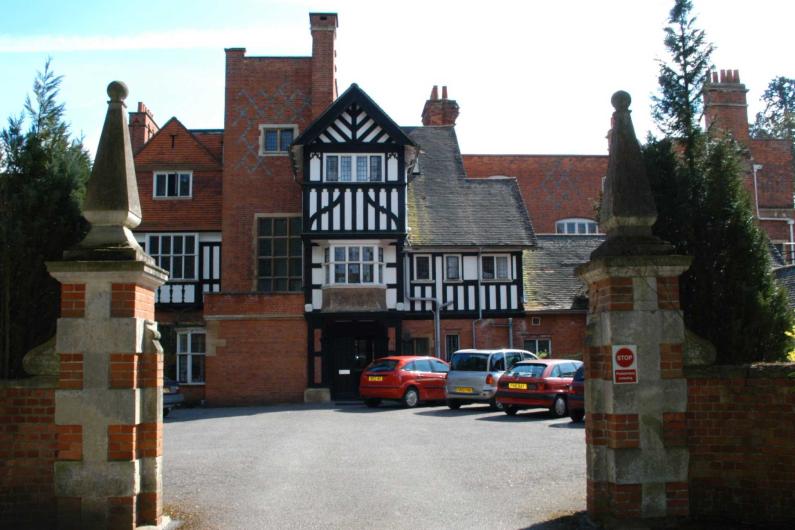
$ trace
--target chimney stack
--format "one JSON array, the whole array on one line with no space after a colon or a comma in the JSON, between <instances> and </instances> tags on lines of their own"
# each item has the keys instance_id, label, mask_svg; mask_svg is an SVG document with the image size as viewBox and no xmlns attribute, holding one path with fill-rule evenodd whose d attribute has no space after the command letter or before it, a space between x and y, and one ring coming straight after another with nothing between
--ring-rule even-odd
<instances>
[{"instance_id":1,"label":"chimney stack","mask_svg":"<svg viewBox=\"0 0 795 530\"><path fill-rule=\"evenodd\" d=\"M456 101L448 99L447 85L442 87L442 98L439 100L438 91L438 86L434 84L430 97L426 102L422 114L422 122L424 126L454 126L459 113L459 107Z\"/></svg>"},{"instance_id":2,"label":"chimney stack","mask_svg":"<svg viewBox=\"0 0 795 530\"><path fill-rule=\"evenodd\" d=\"M745 141L749 140L749 130L748 126L746 88L740 81L739 70L720 70L720 73L713 71L709 75L703 91L705 121L707 130L714 128L731 133L738 140Z\"/></svg>"},{"instance_id":3,"label":"chimney stack","mask_svg":"<svg viewBox=\"0 0 795 530\"><path fill-rule=\"evenodd\" d=\"M310 25L313 44L312 51L311 93L312 113L313 118L318 117L338 96L336 77L336 52L335 48L336 30L338 26L338 18L336 13L310 13Z\"/></svg>"},{"instance_id":4,"label":"chimney stack","mask_svg":"<svg viewBox=\"0 0 795 530\"><path fill-rule=\"evenodd\" d=\"M159 128L154 120L151 112L142 101L137 103L137 112L129 112L129 130L132 152L137 153L149 140L153 136L158 132Z\"/></svg>"}]
</instances>

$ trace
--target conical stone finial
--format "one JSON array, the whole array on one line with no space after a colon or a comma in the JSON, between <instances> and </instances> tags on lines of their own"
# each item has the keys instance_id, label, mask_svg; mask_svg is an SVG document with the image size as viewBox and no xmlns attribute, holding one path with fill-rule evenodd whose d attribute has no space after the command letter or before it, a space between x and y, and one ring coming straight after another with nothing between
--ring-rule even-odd
<instances>
[{"instance_id":1,"label":"conical stone finial","mask_svg":"<svg viewBox=\"0 0 795 530\"><path fill-rule=\"evenodd\" d=\"M151 258L145 254L130 231L141 223L141 211L124 102L128 94L127 86L123 82L113 81L107 86L107 93L110 98L92 172L87 185L82 215L92 224L89 233L77 246L64 254L64 259L92 260L132 260L152 262Z\"/></svg>"},{"instance_id":2,"label":"conical stone finial","mask_svg":"<svg viewBox=\"0 0 795 530\"><path fill-rule=\"evenodd\" d=\"M646 172L640 146L636 138L630 110L631 97L626 91L617 91L610 100L615 110L613 117L613 127L610 132L608 169L600 212L600 227L607 235L607 240L591 254L591 258L621 255L666 254L672 251L671 246L652 235L651 229L657 218L657 211Z\"/></svg>"}]
</instances>

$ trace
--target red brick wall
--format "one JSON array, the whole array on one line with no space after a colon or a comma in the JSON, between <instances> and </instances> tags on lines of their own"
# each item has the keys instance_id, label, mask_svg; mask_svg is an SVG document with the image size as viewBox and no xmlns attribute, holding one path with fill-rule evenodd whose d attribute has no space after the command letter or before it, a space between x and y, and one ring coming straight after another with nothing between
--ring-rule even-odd
<instances>
[{"instance_id":1,"label":"red brick wall","mask_svg":"<svg viewBox=\"0 0 795 530\"><path fill-rule=\"evenodd\" d=\"M205 398L208 405L239 405L294 402L302 402L307 382L307 325L303 315L303 295L212 294L205 300L205 314L208 319L208 354L206 358L206 377Z\"/></svg>"},{"instance_id":2,"label":"red brick wall","mask_svg":"<svg viewBox=\"0 0 795 530\"><path fill-rule=\"evenodd\" d=\"M759 203L759 208L784 208L791 209L793 205L793 170L790 146L786 140L752 140L748 142L753 158L753 163L764 166L757 171L757 183Z\"/></svg>"},{"instance_id":3,"label":"red brick wall","mask_svg":"<svg viewBox=\"0 0 795 530\"><path fill-rule=\"evenodd\" d=\"M172 119L146 145L135 157L136 173L143 219L137 231L217 231L221 230L222 168L221 159L195 137L177 119ZM192 170L192 198L153 198L153 182L155 170ZM221 135L200 135L217 142Z\"/></svg>"},{"instance_id":4,"label":"red brick wall","mask_svg":"<svg viewBox=\"0 0 795 530\"><path fill-rule=\"evenodd\" d=\"M464 164L468 177L481 178L498 175L516 177L526 206L531 218L536 233L555 233L555 220L574 217L596 219L595 207L600 200L601 182L607 171L607 156L535 155L463 155Z\"/></svg>"},{"instance_id":5,"label":"red brick wall","mask_svg":"<svg viewBox=\"0 0 795 530\"><path fill-rule=\"evenodd\" d=\"M688 381L687 441L690 451L690 509L694 518L717 518L729 521L758 524L795 522L795 400L795 381L790 374L795 373L795 364L727 367L686 368Z\"/></svg>"},{"instance_id":6,"label":"red brick wall","mask_svg":"<svg viewBox=\"0 0 795 530\"><path fill-rule=\"evenodd\" d=\"M578 313L536 315L541 320L537 325L533 325L531 316L513 319L513 347L522 349L525 339L550 339L552 343L552 357L581 359L584 351L585 329L586 314ZM499 319L484 319L476 324L476 333L477 347L482 349L495 348L507 348L509 344L507 318ZM460 348L473 348L472 319L441 319L441 352L445 359L450 353L445 351L445 335L459 334ZM402 325L403 339L412 338L428 338L430 351L433 352L433 319L425 320L405 320Z\"/></svg>"},{"instance_id":7,"label":"red brick wall","mask_svg":"<svg viewBox=\"0 0 795 530\"><path fill-rule=\"evenodd\" d=\"M54 389L0 388L0 528L24 528L53 526L55 514L55 500L53 484L53 466L58 450L58 442L54 416Z\"/></svg>"}]
</instances>

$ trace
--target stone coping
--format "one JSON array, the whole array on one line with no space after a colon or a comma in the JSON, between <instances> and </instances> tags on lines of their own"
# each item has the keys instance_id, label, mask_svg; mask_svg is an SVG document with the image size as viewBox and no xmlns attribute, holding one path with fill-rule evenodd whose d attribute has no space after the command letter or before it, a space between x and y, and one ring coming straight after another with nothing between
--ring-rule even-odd
<instances>
[{"instance_id":1,"label":"stone coping","mask_svg":"<svg viewBox=\"0 0 795 530\"><path fill-rule=\"evenodd\" d=\"M791 362L781 363L755 363L743 365L722 365L700 366L686 366L684 369L684 374L686 378L718 378L722 379L737 378L765 378L769 379L776 378L792 378L795 386L795 363Z\"/></svg>"},{"instance_id":2,"label":"stone coping","mask_svg":"<svg viewBox=\"0 0 795 530\"><path fill-rule=\"evenodd\" d=\"M0 379L0 389L56 389L58 386L58 376L36 376L17 379Z\"/></svg>"}]
</instances>

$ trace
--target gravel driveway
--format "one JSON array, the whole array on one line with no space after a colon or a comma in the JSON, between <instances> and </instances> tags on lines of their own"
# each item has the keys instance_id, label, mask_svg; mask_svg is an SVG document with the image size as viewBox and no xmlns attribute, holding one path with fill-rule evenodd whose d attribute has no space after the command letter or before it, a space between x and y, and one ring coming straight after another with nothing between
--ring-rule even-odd
<instances>
[{"instance_id":1,"label":"gravel driveway","mask_svg":"<svg viewBox=\"0 0 795 530\"><path fill-rule=\"evenodd\" d=\"M188 528L311 528L514 529L527 527L585 509L585 449L583 424L550 417L546 411L524 411L513 417L478 406L467 406L455 412L439 406L408 409L386 405L374 410L359 405L295 406L174 410L165 423L164 500L167 511L184 520ZM558 528L558 522L543 527Z\"/></svg>"}]
</instances>

